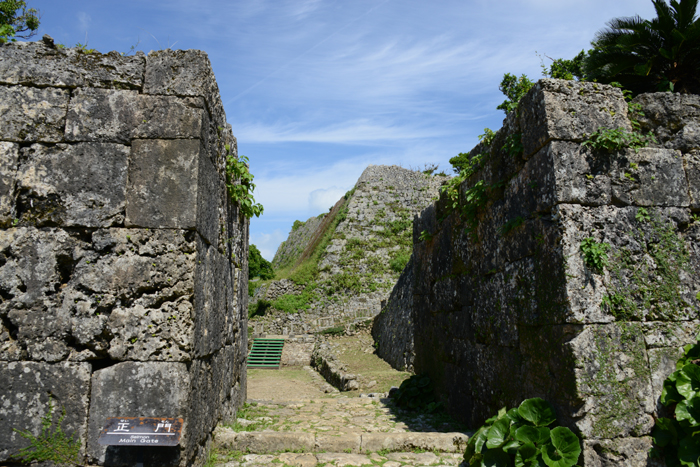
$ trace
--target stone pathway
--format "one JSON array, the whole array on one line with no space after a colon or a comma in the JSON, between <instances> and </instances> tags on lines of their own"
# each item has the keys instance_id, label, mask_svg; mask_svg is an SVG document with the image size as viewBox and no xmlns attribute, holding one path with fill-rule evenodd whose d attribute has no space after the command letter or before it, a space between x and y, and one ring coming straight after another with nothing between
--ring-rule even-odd
<instances>
[{"instance_id":1,"label":"stone pathway","mask_svg":"<svg viewBox=\"0 0 700 467\"><path fill-rule=\"evenodd\" d=\"M412 413L395 408L384 394L359 397L350 397L340 394L324 394L319 389L317 397L300 400L254 400L255 394L249 394L248 402L233 425L217 427L214 438L217 456L216 462L209 464L219 467L249 467L267 465L292 466L382 466L386 467L460 465L468 437L461 428L445 417ZM280 370L279 378L284 379L284 370Z\"/></svg>"}]
</instances>

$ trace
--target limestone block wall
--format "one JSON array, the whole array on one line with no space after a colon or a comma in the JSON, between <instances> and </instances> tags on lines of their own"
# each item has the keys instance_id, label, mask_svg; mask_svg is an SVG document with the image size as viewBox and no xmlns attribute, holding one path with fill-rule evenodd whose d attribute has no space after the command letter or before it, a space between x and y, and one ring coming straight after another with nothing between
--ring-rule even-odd
<instances>
[{"instance_id":1,"label":"limestone block wall","mask_svg":"<svg viewBox=\"0 0 700 467\"><path fill-rule=\"evenodd\" d=\"M664 412L658 403L663 381L673 370L682 345L693 342L700 331L700 97L653 93L636 98L646 116L638 118L643 131L654 131L660 143L644 149L609 152L580 144L600 127L632 130L627 104L618 88L589 83L542 79L522 100L518 112L509 116L491 144L480 143L471 154L486 154L481 169L460 186L461 202L485 185L485 203L476 207L474 217L450 211L444 197L424 211L414 223L412 327L407 335L415 340L415 372L430 374L453 415L476 427L503 406L513 407L528 397L541 397L555 404L560 421L583 437L585 466L646 466L654 418ZM609 245L606 267L599 271L586 263L581 247L586 238ZM508 151L514 141L522 143L522 151Z\"/></svg>"},{"instance_id":2,"label":"limestone block wall","mask_svg":"<svg viewBox=\"0 0 700 467\"><path fill-rule=\"evenodd\" d=\"M133 449L98 446L97 435L107 417L128 416L182 417L185 421L180 448L153 448L145 454L149 465L200 465L217 421L232 418L245 397L248 222L229 199L225 184L225 145L235 152L236 142L226 118L208 56L201 51L162 51L126 57L114 52L104 54L57 48L47 35L41 42L5 44L0 47L0 346L0 464L29 443L12 429L29 430L38 436L50 403L67 411L62 429L80 439L85 461L102 465L133 465Z\"/></svg>"}]
</instances>

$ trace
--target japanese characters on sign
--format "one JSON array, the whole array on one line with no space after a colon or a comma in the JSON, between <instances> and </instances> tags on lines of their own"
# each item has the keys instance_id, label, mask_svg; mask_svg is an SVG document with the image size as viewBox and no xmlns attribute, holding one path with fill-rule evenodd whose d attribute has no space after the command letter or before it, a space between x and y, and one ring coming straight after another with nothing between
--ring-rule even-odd
<instances>
[{"instance_id":1,"label":"japanese characters on sign","mask_svg":"<svg viewBox=\"0 0 700 467\"><path fill-rule=\"evenodd\" d=\"M183 419L179 418L130 417L112 417L107 419L105 426L99 433L98 442L101 445L124 446L178 446L183 424Z\"/></svg>"}]
</instances>

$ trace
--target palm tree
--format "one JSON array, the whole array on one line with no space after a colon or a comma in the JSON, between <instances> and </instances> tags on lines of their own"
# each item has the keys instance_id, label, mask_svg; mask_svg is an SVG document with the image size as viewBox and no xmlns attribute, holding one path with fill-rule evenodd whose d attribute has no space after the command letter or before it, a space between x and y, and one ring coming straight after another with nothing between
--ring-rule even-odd
<instances>
[{"instance_id":1,"label":"palm tree","mask_svg":"<svg viewBox=\"0 0 700 467\"><path fill-rule=\"evenodd\" d=\"M670 0L670 5L663 0L652 0L658 17L652 20L645 20L638 16L613 19L607 23L608 27L598 32L592 43L593 47L584 63L585 71L588 79L606 83L616 81L636 93L672 90L678 92L700 94L700 20L696 15L698 0Z\"/></svg>"}]
</instances>

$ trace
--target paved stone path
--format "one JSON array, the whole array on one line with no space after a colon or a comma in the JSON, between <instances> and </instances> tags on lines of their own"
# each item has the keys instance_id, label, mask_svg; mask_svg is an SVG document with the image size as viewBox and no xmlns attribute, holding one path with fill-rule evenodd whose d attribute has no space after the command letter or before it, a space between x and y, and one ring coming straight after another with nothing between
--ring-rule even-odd
<instances>
[{"instance_id":1,"label":"paved stone path","mask_svg":"<svg viewBox=\"0 0 700 467\"><path fill-rule=\"evenodd\" d=\"M442 465L459 466L468 437L451 422L443 418L406 412L394 407L389 399L382 397L347 397L342 395L327 396L297 401L259 401L249 400L233 426L219 426L215 434L219 462L217 467L249 467L267 465L310 466L383 466L388 467Z\"/></svg>"}]
</instances>

